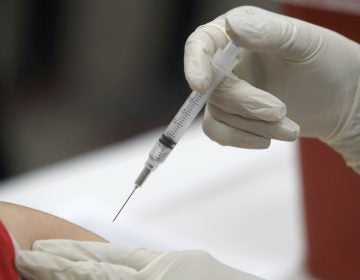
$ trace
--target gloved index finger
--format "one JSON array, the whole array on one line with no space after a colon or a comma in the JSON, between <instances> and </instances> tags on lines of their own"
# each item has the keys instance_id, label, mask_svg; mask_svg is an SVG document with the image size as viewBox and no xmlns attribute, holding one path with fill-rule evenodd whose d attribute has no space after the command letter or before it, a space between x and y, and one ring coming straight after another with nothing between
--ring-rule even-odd
<instances>
[{"instance_id":1,"label":"gloved index finger","mask_svg":"<svg viewBox=\"0 0 360 280\"><path fill-rule=\"evenodd\" d=\"M274 122L282 120L286 115L286 105L279 99L275 96L267 92L253 86L245 81L238 78L234 75L225 77L209 100L209 103L213 104L224 111L228 113L241 116L252 119L257 119L270 122Z\"/></svg>"},{"instance_id":2,"label":"gloved index finger","mask_svg":"<svg viewBox=\"0 0 360 280\"><path fill-rule=\"evenodd\" d=\"M39 251L48 253L54 255L63 257L70 260L77 261L94 261L112 263L123 263L135 250L136 249L129 246L118 246L110 243L102 242L79 241L73 240L54 239L50 240L38 240L33 243L32 249L35 251Z\"/></svg>"},{"instance_id":3,"label":"gloved index finger","mask_svg":"<svg viewBox=\"0 0 360 280\"><path fill-rule=\"evenodd\" d=\"M210 62L213 55L218 48L222 48L227 43L228 39L225 29L225 23L223 17L220 17L212 22L199 27L190 35L185 44L184 61L184 66L185 76L192 90L204 92L210 84L212 76L212 72Z\"/></svg>"},{"instance_id":4,"label":"gloved index finger","mask_svg":"<svg viewBox=\"0 0 360 280\"><path fill-rule=\"evenodd\" d=\"M59 256L50 254L45 252L35 251L20 251L15 260L17 270L21 277L31 280L56 279L60 280L71 279L136 279L137 271L126 266L101 262L87 261L75 261Z\"/></svg>"},{"instance_id":5,"label":"gloved index finger","mask_svg":"<svg viewBox=\"0 0 360 280\"><path fill-rule=\"evenodd\" d=\"M44 252L71 260L76 261L92 261L123 265L136 270L140 270L162 254L156 251L152 251L142 248L136 248L129 246L100 242L81 241L69 240L36 240L33 245L33 250Z\"/></svg>"}]
</instances>

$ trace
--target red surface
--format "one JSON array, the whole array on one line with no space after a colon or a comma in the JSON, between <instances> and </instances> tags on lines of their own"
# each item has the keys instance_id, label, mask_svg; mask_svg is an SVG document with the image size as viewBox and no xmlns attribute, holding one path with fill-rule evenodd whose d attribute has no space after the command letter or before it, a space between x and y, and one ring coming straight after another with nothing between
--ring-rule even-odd
<instances>
[{"instance_id":1,"label":"red surface","mask_svg":"<svg viewBox=\"0 0 360 280\"><path fill-rule=\"evenodd\" d=\"M4 225L3 225L0 220L0 280L17 280L19 279L14 266L15 253L13 245L10 237Z\"/></svg>"},{"instance_id":2,"label":"red surface","mask_svg":"<svg viewBox=\"0 0 360 280\"><path fill-rule=\"evenodd\" d=\"M360 177L347 167L341 157L325 145L318 141L309 139L301 139L301 161L303 180L303 193L305 208L307 251L306 265L311 273L318 278L326 280L354 280L360 279ZM334 30L360 43L360 15L352 15L333 11L316 9L284 4L283 9L284 13Z\"/></svg>"}]
</instances>

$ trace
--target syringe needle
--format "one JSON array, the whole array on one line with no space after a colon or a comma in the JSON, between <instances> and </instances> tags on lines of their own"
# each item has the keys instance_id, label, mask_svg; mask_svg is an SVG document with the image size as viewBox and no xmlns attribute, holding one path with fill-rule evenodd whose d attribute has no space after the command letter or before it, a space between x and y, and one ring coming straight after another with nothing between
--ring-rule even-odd
<instances>
[{"instance_id":1,"label":"syringe needle","mask_svg":"<svg viewBox=\"0 0 360 280\"><path fill-rule=\"evenodd\" d=\"M179 110L178 112L162 134L151 150L144 167L135 182L135 188L125 202L113 220L113 223L134 192L138 187L142 186L145 181L151 172L155 171L159 164L164 162L185 132L194 120L224 77L231 73L233 69L238 63L237 56L240 51L240 47L230 40L226 46L222 49L218 49L215 53L211 61L212 67L213 65L212 80L208 89L204 92L193 91Z\"/></svg>"},{"instance_id":2,"label":"syringe needle","mask_svg":"<svg viewBox=\"0 0 360 280\"><path fill-rule=\"evenodd\" d=\"M112 222L114 222L118 216L129 200L135 191L138 187L139 186L135 186L133 190L126 200L122 207L120 209L114 218Z\"/></svg>"}]
</instances>

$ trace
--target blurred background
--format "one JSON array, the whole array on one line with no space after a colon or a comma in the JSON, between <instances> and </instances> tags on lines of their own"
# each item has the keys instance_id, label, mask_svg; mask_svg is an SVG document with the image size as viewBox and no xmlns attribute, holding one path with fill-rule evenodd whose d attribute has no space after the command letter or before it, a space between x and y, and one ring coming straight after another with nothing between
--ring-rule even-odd
<instances>
[{"instance_id":1,"label":"blurred background","mask_svg":"<svg viewBox=\"0 0 360 280\"><path fill-rule=\"evenodd\" d=\"M309 21L332 29L360 43L360 0L292 0L284 1L262 0L225 0L119 1L22 0L2 0L0 4L0 181L5 179L124 140L167 123L175 113L190 92L183 75L183 49L186 39L197 26L205 23L232 8L242 5L253 5ZM305 267L318 279L336 280L341 279L360 279L359 253L360 249L360 224L358 216L360 209L360 177L346 167L340 156L321 143L311 139L301 139L299 149L301 182L301 196L296 192L296 200L301 202L304 219L305 245ZM282 190L276 194L276 199L284 195ZM257 163L251 174L258 174ZM255 198L265 197L262 190Z\"/></svg>"},{"instance_id":2,"label":"blurred background","mask_svg":"<svg viewBox=\"0 0 360 280\"><path fill-rule=\"evenodd\" d=\"M168 122L188 95L189 91L183 72L183 49L186 38L198 25L205 23L228 10L241 4L251 4L277 11L279 5L273 1L266 0L258 1L173 0L145 1L95 1L45 0L23 1L3 0L0 4L0 156L0 179L21 173L119 141Z\"/></svg>"}]
</instances>

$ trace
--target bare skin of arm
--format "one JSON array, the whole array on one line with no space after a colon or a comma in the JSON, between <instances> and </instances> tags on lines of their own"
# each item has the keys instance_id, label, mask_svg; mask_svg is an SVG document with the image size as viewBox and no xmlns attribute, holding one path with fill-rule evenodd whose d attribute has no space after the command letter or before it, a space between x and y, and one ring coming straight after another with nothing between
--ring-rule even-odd
<instances>
[{"instance_id":1,"label":"bare skin of arm","mask_svg":"<svg viewBox=\"0 0 360 280\"><path fill-rule=\"evenodd\" d=\"M32 243L36 240L53 239L68 239L84 241L92 241L107 242L105 239L81 227L57 217L31 208L14 204L4 202L0 202L0 219L12 235L17 241L21 249L26 250L31 250Z\"/></svg>"}]
</instances>

